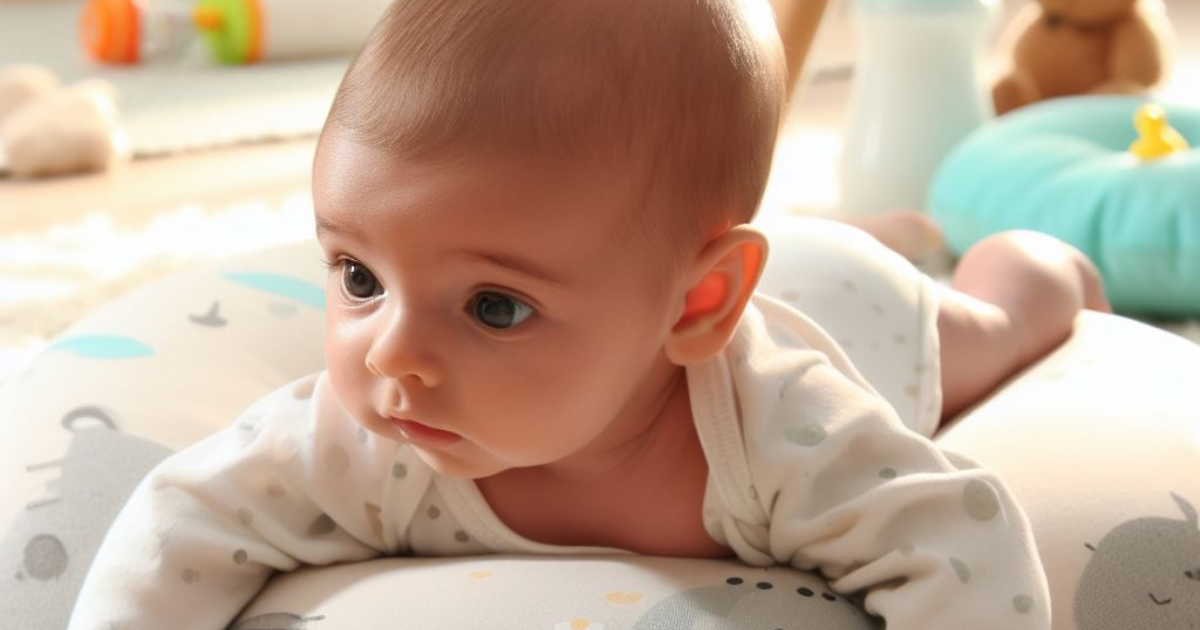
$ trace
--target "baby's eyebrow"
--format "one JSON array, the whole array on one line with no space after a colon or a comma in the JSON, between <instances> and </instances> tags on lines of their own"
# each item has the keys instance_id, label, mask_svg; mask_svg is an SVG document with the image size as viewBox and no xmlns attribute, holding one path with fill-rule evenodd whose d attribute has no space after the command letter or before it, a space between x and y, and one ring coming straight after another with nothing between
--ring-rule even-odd
<instances>
[{"instance_id":1,"label":"baby's eyebrow","mask_svg":"<svg viewBox=\"0 0 1200 630\"><path fill-rule=\"evenodd\" d=\"M482 261L491 265L502 267L546 284L561 288L568 283L558 274L554 272L547 267L533 261L517 256L493 252L467 251L462 254L470 258Z\"/></svg>"},{"instance_id":2,"label":"baby's eyebrow","mask_svg":"<svg viewBox=\"0 0 1200 630\"><path fill-rule=\"evenodd\" d=\"M356 235L357 231L350 227L340 225L320 216L315 216L316 232L318 236L326 233L339 234Z\"/></svg>"}]
</instances>

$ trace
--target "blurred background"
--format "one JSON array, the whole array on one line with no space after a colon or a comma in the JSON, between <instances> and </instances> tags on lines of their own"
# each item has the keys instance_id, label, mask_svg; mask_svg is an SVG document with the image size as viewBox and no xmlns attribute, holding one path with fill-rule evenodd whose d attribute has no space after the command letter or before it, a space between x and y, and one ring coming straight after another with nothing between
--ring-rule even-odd
<instances>
[{"instance_id":1,"label":"blurred background","mask_svg":"<svg viewBox=\"0 0 1200 630\"><path fill-rule=\"evenodd\" d=\"M115 87L119 128L131 160L120 160L99 172L39 178L14 177L0 153L0 383L74 321L107 300L158 276L217 258L312 236L310 169L315 139L354 46L327 45L329 50L299 57L262 49L260 63L221 64L212 60L211 44L195 33L178 35L179 25L161 24L140 34L167 42L134 65L100 64L85 53L83 40L111 48L113 42L80 29L84 3L78 0L0 0L0 71L17 63L35 63L52 71L63 85L98 77ZM837 167L859 47L852 18L854 0L776 0L775 7L799 72L761 215L836 213L839 200ZM1170 19L1177 33L1176 60L1158 95L1200 105L1200 3L1195 0L1166 0ZM988 36L981 72L989 81L1005 69L1009 57L1000 33L1026 0L1007 0ZM374 11L365 0L319 3L296 0L294 11L310 24L337 20L337 11ZM1182 319L1155 323L1200 341L1200 324ZM154 5L158 10L194 14L196 3L171 0ZM111 29L115 16L96 16ZM342 32L340 44L354 39L354 33Z\"/></svg>"}]
</instances>

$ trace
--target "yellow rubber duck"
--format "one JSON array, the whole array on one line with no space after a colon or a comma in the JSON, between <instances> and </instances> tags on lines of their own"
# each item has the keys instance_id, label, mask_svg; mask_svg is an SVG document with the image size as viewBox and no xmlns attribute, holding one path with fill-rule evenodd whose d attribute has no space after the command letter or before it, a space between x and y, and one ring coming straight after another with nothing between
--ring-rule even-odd
<instances>
[{"instance_id":1,"label":"yellow rubber duck","mask_svg":"<svg viewBox=\"0 0 1200 630\"><path fill-rule=\"evenodd\" d=\"M1189 146L1185 138L1169 125L1164 109L1158 104L1145 104L1138 108L1134 116L1134 123L1140 138L1130 145L1129 150L1144 161L1156 160L1175 152L1187 150Z\"/></svg>"}]
</instances>

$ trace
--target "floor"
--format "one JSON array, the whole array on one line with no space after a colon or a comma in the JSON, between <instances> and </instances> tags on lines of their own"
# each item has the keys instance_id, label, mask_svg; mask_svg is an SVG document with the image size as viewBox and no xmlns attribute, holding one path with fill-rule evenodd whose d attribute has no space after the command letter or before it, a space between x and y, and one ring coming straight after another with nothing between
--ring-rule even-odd
<instances>
[{"instance_id":1,"label":"floor","mask_svg":"<svg viewBox=\"0 0 1200 630\"><path fill-rule=\"evenodd\" d=\"M0 382L56 334L97 305L143 282L182 267L270 244L305 238L312 234L309 171L315 141L305 138L177 153L166 157L140 159L112 173L23 183L0 177ZM811 72L792 104L762 211L763 215L795 213L822 214L836 208L838 196L836 170L844 112L853 76L854 39L849 17L850 1L834 2L810 57ZM1192 0L1168 0L1173 21L1181 36L1179 59L1163 95L1169 98L1200 102L1200 4ZM1200 321L1160 323L1165 327L1200 342ZM987 73L996 73L1003 62L1000 54L988 57ZM1020 2L1013 1L1005 7L1010 14ZM13 61L0 56L0 65ZM0 0L0 16L7 0Z\"/></svg>"}]
</instances>

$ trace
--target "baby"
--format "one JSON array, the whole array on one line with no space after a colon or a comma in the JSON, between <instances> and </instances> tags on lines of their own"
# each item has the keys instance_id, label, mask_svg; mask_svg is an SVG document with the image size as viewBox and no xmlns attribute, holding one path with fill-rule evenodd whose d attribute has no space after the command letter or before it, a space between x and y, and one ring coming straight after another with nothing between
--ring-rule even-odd
<instances>
[{"instance_id":1,"label":"baby","mask_svg":"<svg viewBox=\"0 0 1200 630\"><path fill-rule=\"evenodd\" d=\"M171 457L146 478L112 526L80 594L69 630L224 629L276 571L391 555L635 553L687 557L735 557L756 567L779 563L821 572L837 592L857 597L892 630L1048 629L1049 595L1027 519L999 478L908 429L822 330L798 311L753 292L768 252L765 236L748 225L767 180L784 99L781 47L766 3L734 0L399 0L390 7L343 81L319 144L313 174L318 236L330 267L327 291L326 372L291 384L251 407L227 429ZM945 415L952 415L1066 337L1081 306L1105 306L1094 269L1076 252L1054 241L1017 234L990 239L965 256L955 283L973 295L947 291L929 334L941 337Z\"/></svg>"}]
</instances>

